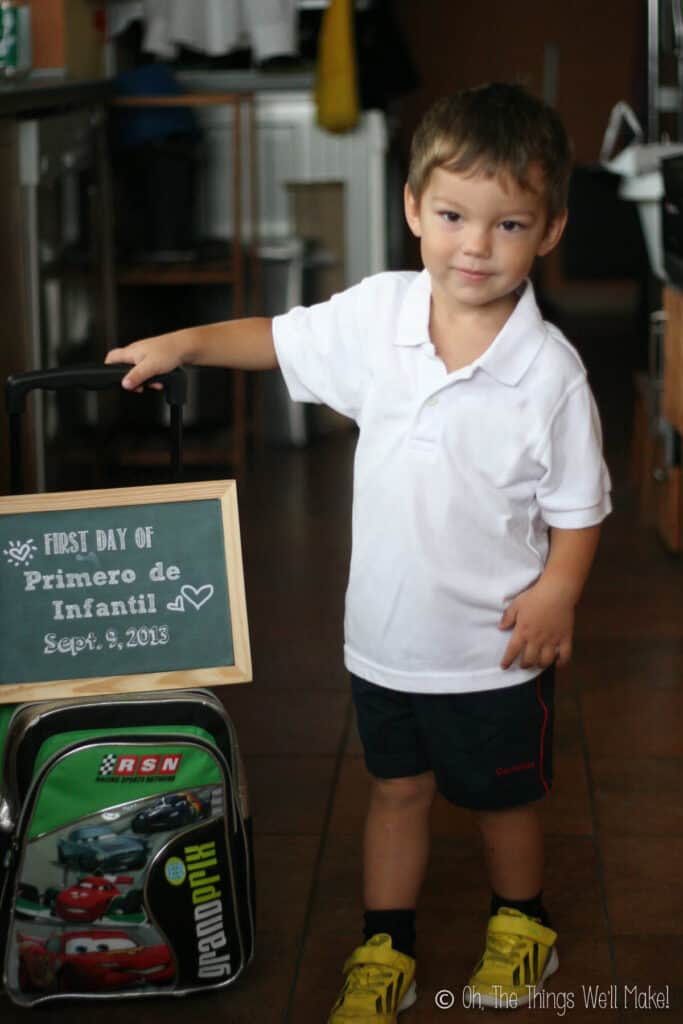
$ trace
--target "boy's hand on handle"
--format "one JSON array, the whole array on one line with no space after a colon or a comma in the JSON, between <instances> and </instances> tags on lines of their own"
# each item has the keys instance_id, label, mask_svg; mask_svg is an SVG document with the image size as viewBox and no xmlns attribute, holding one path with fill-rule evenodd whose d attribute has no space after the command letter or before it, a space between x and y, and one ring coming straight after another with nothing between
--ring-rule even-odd
<instances>
[{"instance_id":1,"label":"boy's hand on handle","mask_svg":"<svg viewBox=\"0 0 683 1024\"><path fill-rule=\"evenodd\" d=\"M141 392L146 381L155 375L170 372L184 361L184 356L180 345L175 344L172 335L168 335L163 338L153 338L140 340L121 348L114 349L107 353L104 362L108 364L117 363L132 364L132 368L121 381L122 387L127 390ZM160 384L150 384L152 388L161 388Z\"/></svg>"},{"instance_id":2,"label":"boy's hand on handle","mask_svg":"<svg viewBox=\"0 0 683 1024\"><path fill-rule=\"evenodd\" d=\"M569 662L571 656L574 621L574 602L563 589L551 585L541 580L528 590L518 595L507 608L498 624L501 630L512 630L512 635L503 656L501 667L507 670L518 658L521 668L538 667L544 669L554 663L561 668Z\"/></svg>"},{"instance_id":3,"label":"boy's hand on handle","mask_svg":"<svg viewBox=\"0 0 683 1024\"><path fill-rule=\"evenodd\" d=\"M128 390L140 391L149 379L156 375L170 372L179 366L186 364L244 370L269 370L277 368L278 362L274 343L271 318L251 317L188 328L137 341L124 347L113 349L106 355L105 363L132 363L132 368L122 380L122 386ZM151 388L160 386L152 383Z\"/></svg>"}]
</instances>

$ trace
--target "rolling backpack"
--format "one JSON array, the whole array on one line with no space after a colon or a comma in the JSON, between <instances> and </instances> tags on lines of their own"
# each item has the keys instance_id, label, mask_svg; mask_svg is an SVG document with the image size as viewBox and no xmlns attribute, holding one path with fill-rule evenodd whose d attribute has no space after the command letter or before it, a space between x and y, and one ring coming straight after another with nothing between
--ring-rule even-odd
<instances>
[{"instance_id":1,"label":"rolling backpack","mask_svg":"<svg viewBox=\"0 0 683 1024\"><path fill-rule=\"evenodd\" d=\"M102 999L184 994L228 987L239 979L254 953L254 885L252 840L246 781L234 725L218 697L208 689L191 688L192 672L187 672L189 688L0 704L0 960L4 990L15 1003L28 1007L66 999ZM17 375L8 382L13 469L19 464L18 419L23 393L36 387L108 387L123 374L100 366L75 377L73 369ZM180 421L184 378L176 372L163 380L172 411L174 472L179 473Z\"/></svg>"}]
</instances>

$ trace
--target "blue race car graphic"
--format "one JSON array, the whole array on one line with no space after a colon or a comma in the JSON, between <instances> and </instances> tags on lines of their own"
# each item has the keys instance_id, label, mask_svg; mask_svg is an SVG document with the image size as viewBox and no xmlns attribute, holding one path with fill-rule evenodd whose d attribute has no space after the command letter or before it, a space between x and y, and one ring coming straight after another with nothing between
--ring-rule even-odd
<instances>
[{"instance_id":1,"label":"blue race car graphic","mask_svg":"<svg viewBox=\"0 0 683 1024\"><path fill-rule=\"evenodd\" d=\"M162 797L151 806L139 812L132 820L132 828L135 833L142 833L170 830L205 819L210 814L210 806L194 794L188 793L167 794Z\"/></svg>"},{"instance_id":2,"label":"blue race car graphic","mask_svg":"<svg viewBox=\"0 0 683 1024\"><path fill-rule=\"evenodd\" d=\"M149 850L147 842L134 836L116 833L108 825L82 826L71 831L66 839L59 839L57 846L59 863L85 871L115 872L124 869L136 869L144 866L148 858Z\"/></svg>"}]
</instances>

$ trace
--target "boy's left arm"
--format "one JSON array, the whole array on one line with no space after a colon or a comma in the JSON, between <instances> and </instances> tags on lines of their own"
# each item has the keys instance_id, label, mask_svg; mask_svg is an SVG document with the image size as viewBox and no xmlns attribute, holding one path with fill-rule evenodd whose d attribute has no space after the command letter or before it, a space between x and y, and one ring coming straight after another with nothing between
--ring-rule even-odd
<instances>
[{"instance_id":1,"label":"boy's left arm","mask_svg":"<svg viewBox=\"0 0 683 1024\"><path fill-rule=\"evenodd\" d=\"M600 532L600 525L579 529L567 529L551 528L549 556L544 571L535 584L517 596L507 608L499 624L499 628L513 631L500 666L508 669L518 657L521 668L537 667L545 668L555 662L559 668L565 666L571 657L575 610L595 556Z\"/></svg>"}]
</instances>

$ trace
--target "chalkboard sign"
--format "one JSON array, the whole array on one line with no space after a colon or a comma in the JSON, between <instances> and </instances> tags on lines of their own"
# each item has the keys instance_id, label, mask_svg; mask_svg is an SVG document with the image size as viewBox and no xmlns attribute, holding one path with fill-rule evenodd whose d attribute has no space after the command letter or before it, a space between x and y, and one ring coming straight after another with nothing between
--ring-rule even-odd
<instances>
[{"instance_id":1,"label":"chalkboard sign","mask_svg":"<svg viewBox=\"0 0 683 1024\"><path fill-rule=\"evenodd\" d=\"M235 485L232 480L0 498L0 703L46 698L224 684L251 680L251 669Z\"/></svg>"}]
</instances>

